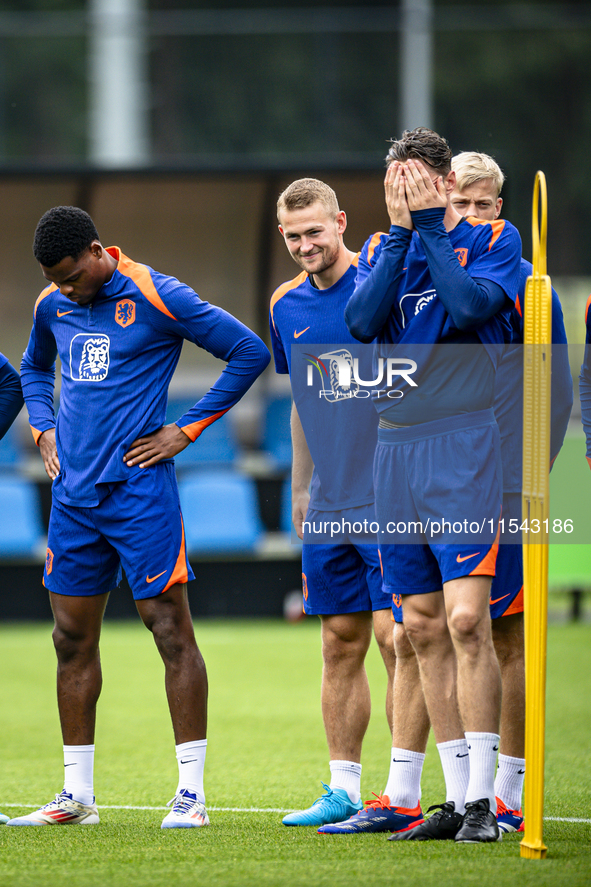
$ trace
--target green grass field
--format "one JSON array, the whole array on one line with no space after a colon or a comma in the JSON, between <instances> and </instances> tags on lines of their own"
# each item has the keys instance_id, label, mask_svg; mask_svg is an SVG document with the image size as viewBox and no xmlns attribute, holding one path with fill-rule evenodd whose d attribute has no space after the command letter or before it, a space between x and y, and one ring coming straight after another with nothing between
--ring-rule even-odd
<instances>
[{"instance_id":1,"label":"green grass field","mask_svg":"<svg viewBox=\"0 0 591 887\"><path fill-rule=\"evenodd\" d=\"M551 624L549 632L545 840L549 849L546 861L521 860L518 836L509 836L499 845L391 844L383 834L348 837L318 836L314 829L288 828L281 825L281 811L309 805L322 791L319 780L329 778L319 704L320 648L317 620L298 623L233 621L196 623L196 633L207 663L210 682L210 716L206 790L212 826L208 829L162 831L159 825L176 786L176 761L164 695L161 665L148 633L137 623L106 623L102 643L104 687L99 705L95 783L102 824L88 827L0 828L0 884L21 887L47 882L108 887L178 885L340 885L423 885L521 885L582 887L591 883L591 624ZM55 699L55 666L49 625L4 625L0 625L3 676L0 685L0 811L16 815L50 800L63 784L61 744ZM383 709L383 667L373 647L367 664L375 707L364 747L363 797L383 789L387 774L390 741ZM424 808L445 798L436 749L430 745L422 788Z\"/></svg>"}]
</instances>

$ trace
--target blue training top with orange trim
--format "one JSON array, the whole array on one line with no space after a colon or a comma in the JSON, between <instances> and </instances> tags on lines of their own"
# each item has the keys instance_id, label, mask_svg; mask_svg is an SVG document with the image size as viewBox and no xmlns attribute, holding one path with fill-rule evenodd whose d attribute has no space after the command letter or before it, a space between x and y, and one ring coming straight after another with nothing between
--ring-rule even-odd
<instances>
[{"instance_id":1,"label":"blue training top with orange trim","mask_svg":"<svg viewBox=\"0 0 591 887\"><path fill-rule=\"evenodd\" d=\"M21 366L21 379L33 434L37 442L43 432L55 426L60 473L54 482L54 494L62 503L83 507L93 507L107 495L110 483L123 481L140 470L139 465L128 467L122 460L134 440L158 430L164 423L169 385L179 359L184 338L228 363L215 385L176 423L192 441L240 399L269 363L269 352L258 336L227 312L200 299L189 286L126 257L117 246L106 251L119 262L110 280L103 285L89 305L80 306L63 296L54 284L44 289L36 303L33 330ZM57 423L53 406L56 355L60 355L62 383Z\"/></svg>"},{"instance_id":2,"label":"blue training top with orange trim","mask_svg":"<svg viewBox=\"0 0 591 887\"><path fill-rule=\"evenodd\" d=\"M269 317L272 347L277 373L290 374L293 397L314 465L311 487L311 507L320 511L334 511L373 503L372 459L377 439L377 416L370 400L352 396L353 392L340 392L341 396L329 394L331 379L314 370L313 385L309 385L308 370L312 362L319 365L319 355L335 353L351 362L356 358L367 369L362 378L371 378L372 346L359 344L351 335L344 321L344 309L354 289L358 257L356 255L346 272L333 286L320 290L313 286L306 271L278 287L271 299ZM324 367L331 362L330 357L320 362ZM328 396L320 397L321 389Z\"/></svg>"}]
</instances>

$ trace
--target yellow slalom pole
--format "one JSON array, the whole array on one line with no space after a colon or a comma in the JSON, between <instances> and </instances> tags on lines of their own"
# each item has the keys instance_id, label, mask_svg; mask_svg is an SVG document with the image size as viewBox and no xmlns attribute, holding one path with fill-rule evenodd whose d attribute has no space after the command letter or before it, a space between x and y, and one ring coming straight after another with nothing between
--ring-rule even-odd
<instances>
[{"instance_id":1,"label":"yellow slalom pole","mask_svg":"<svg viewBox=\"0 0 591 887\"><path fill-rule=\"evenodd\" d=\"M538 171L535 178L532 211L533 271L526 283L524 309L523 486L522 490L523 522L525 658L526 688L526 722L525 749L526 767L524 800L525 812L524 837L520 845L520 856L529 859L540 859L546 856L547 849L543 842L546 665L547 643L549 508L551 333L551 282L546 273L547 201L546 179L543 172Z\"/></svg>"}]
</instances>

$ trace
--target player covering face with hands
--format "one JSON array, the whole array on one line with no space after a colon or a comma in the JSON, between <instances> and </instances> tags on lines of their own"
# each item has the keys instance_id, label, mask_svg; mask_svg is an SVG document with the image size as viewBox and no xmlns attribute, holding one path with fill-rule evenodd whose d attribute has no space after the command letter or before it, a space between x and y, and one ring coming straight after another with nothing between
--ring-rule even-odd
<instances>
[{"instance_id":1,"label":"player covering face with hands","mask_svg":"<svg viewBox=\"0 0 591 887\"><path fill-rule=\"evenodd\" d=\"M501 514L500 440L492 407L495 369L509 330L507 319L516 292L521 248L519 235L508 222L498 226L462 218L449 201L455 180L448 143L433 131L421 127L392 142L385 181L386 204L391 223L389 235L373 235L361 251L356 290L344 314L352 334L362 341L396 344L396 355L417 356L417 385L395 401L383 396L375 401L380 418L374 473L378 525L417 526L418 533L384 537L380 544L385 588L403 598L404 626L417 655L423 691L446 777L446 835L460 842L498 840L493 782L499 738L500 677L490 629L489 594L497 550L492 524ZM488 528L478 539L446 529L426 532L433 515ZM469 760L469 768L457 773L456 760ZM427 824L408 830L417 835Z\"/></svg>"}]
</instances>

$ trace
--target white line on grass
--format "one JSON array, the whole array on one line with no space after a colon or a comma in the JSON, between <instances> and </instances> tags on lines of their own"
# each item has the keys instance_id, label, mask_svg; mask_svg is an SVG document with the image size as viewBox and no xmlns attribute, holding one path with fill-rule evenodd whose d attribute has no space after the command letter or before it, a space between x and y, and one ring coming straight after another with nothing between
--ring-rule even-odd
<instances>
[{"instance_id":1,"label":"white line on grass","mask_svg":"<svg viewBox=\"0 0 591 887\"><path fill-rule=\"evenodd\" d=\"M292 808L259 808L255 807L243 808L232 807L232 808L208 806L208 812L226 812L255 813L285 813L292 812ZM101 804L99 809L128 810L155 810L159 811L166 810L168 806L147 806L125 805L105 805ZM0 802L0 808L8 808L12 807L37 809L39 805L25 804L20 804Z\"/></svg>"},{"instance_id":2,"label":"white line on grass","mask_svg":"<svg viewBox=\"0 0 591 887\"><path fill-rule=\"evenodd\" d=\"M208 812L227 812L250 813L285 813L292 812L292 808L266 808L250 807L246 808L230 807L208 807ZM160 811L168 809L164 806L147 806L125 805L99 805L99 809L126 810L149 810ZM544 821L565 822L591 824L591 819L586 818L558 817L548 816L544 817ZM25 804L20 804L0 802L0 809L12 807L22 807L35 809L37 805Z\"/></svg>"}]
</instances>

